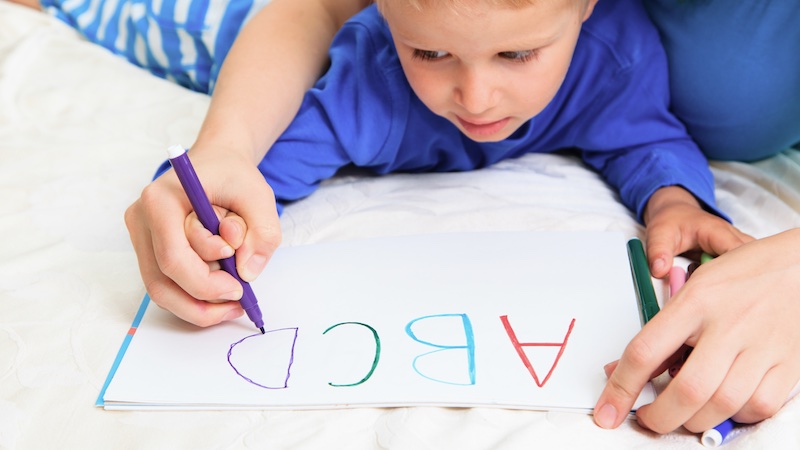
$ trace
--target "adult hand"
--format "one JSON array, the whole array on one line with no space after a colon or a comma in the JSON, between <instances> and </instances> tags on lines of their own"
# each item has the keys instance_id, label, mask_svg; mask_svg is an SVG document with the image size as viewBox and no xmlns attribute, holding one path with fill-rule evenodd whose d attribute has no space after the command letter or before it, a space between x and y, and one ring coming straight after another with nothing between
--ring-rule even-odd
<instances>
[{"instance_id":1,"label":"adult hand","mask_svg":"<svg viewBox=\"0 0 800 450\"><path fill-rule=\"evenodd\" d=\"M651 197L644 212L644 219L646 226L646 251L652 275L657 278L664 278L672 267L674 256L698 249L713 255L720 255L754 239L750 236L741 232L727 221L703 210L697 200L687 191L680 187L670 186L658 190Z\"/></svg>"},{"instance_id":2,"label":"adult hand","mask_svg":"<svg viewBox=\"0 0 800 450\"><path fill-rule=\"evenodd\" d=\"M125 219L137 257L143 282L153 302L187 321L200 326L209 326L241 316L244 312L238 302L242 295L242 286L231 276L219 268L218 260L236 254L237 271L244 281L253 281L263 269L280 242L280 226L272 191L251 160L237 156L235 152L205 152L193 150L189 153L193 165L204 188L220 218L220 236L213 235L199 222L174 172L170 170L146 187L139 198L126 210Z\"/></svg>"},{"instance_id":3,"label":"adult hand","mask_svg":"<svg viewBox=\"0 0 800 450\"><path fill-rule=\"evenodd\" d=\"M603 428L616 428L625 418L646 382L663 371L674 359L675 354L684 344L695 347L676 376L652 404L640 407L635 415L641 425L659 433L667 433L683 425L688 431L701 432L731 417L738 422L753 423L772 416L779 410L800 378L800 274L800 228L740 246L699 267L660 313L655 316L628 345L618 363L609 365L610 378L595 407L595 422Z\"/></svg>"},{"instance_id":4,"label":"adult hand","mask_svg":"<svg viewBox=\"0 0 800 450\"><path fill-rule=\"evenodd\" d=\"M221 68L208 111L190 155L201 182L221 218L220 237L213 237L205 231L191 212L191 206L171 170L148 186L126 212L126 222L138 258L141 275L153 301L189 322L204 326L240 316L243 312L237 301L241 296L241 285L212 263L236 250L237 269L243 280L250 281L261 271L280 241L280 230L273 193L255 167L296 115L305 93L325 70L331 39L347 19L370 4L370 0L273 0L247 22L237 37Z\"/></svg>"}]
</instances>

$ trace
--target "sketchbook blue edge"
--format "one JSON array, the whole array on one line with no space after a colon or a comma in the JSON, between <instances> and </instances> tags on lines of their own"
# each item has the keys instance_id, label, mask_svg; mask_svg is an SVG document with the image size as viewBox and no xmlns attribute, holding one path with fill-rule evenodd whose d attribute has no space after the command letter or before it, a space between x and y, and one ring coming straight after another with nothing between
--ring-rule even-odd
<instances>
[{"instance_id":1,"label":"sketchbook blue edge","mask_svg":"<svg viewBox=\"0 0 800 450\"><path fill-rule=\"evenodd\" d=\"M115 374L124 356L135 333L135 330L139 325L150 301L149 295L145 294L141 304L133 321L130 328L125 337L110 370L96 401L95 406L100 407L104 407L105 403L104 399L105 393Z\"/></svg>"}]
</instances>

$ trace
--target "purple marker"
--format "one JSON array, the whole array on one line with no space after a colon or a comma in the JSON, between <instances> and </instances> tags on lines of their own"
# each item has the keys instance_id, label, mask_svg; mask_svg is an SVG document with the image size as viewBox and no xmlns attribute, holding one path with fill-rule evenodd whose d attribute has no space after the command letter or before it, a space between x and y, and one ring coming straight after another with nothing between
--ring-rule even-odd
<instances>
[{"instance_id":1,"label":"purple marker","mask_svg":"<svg viewBox=\"0 0 800 450\"><path fill-rule=\"evenodd\" d=\"M168 148L168 156L171 164L199 219L203 226L215 235L219 235L219 229L220 223L190 161L186 151L181 145L174 145ZM249 284L240 278L236 269L235 255L218 261L223 269L239 281L243 289L243 293L240 303L249 318L261 332L265 333L264 324L257 300Z\"/></svg>"}]
</instances>

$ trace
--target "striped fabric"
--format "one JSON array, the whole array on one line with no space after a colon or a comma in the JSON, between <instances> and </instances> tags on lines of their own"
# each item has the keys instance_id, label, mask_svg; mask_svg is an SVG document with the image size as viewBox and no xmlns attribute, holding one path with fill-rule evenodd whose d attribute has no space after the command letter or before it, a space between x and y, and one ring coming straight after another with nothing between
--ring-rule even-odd
<instances>
[{"instance_id":1,"label":"striped fabric","mask_svg":"<svg viewBox=\"0 0 800 450\"><path fill-rule=\"evenodd\" d=\"M198 92L211 93L221 65L242 25L270 0L42 0L42 6L46 11L78 30L89 40L100 45L159 76Z\"/></svg>"}]
</instances>

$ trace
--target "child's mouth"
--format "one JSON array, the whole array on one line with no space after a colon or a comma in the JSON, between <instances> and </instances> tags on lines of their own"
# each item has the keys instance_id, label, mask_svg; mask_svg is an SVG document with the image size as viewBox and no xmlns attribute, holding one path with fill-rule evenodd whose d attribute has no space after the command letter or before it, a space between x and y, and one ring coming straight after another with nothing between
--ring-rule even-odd
<instances>
[{"instance_id":1,"label":"child's mouth","mask_svg":"<svg viewBox=\"0 0 800 450\"><path fill-rule=\"evenodd\" d=\"M498 132L506 126L510 119L508 117L497 121L485 123L476 123L465 120L458 116L456 116L462 127L470 134L478 136L490 136Z\"/></svg>"}]
</instances>

